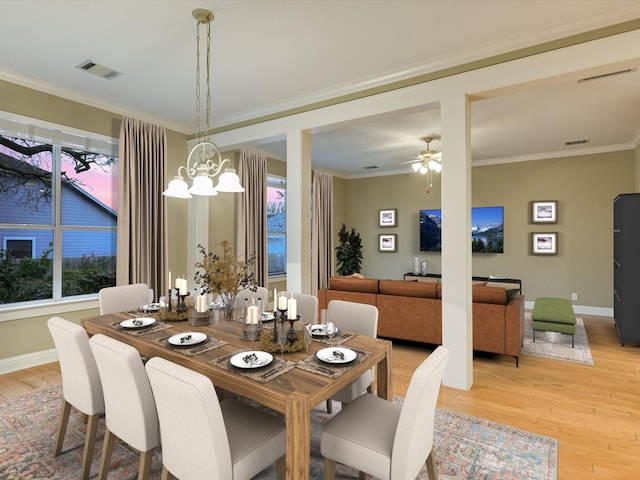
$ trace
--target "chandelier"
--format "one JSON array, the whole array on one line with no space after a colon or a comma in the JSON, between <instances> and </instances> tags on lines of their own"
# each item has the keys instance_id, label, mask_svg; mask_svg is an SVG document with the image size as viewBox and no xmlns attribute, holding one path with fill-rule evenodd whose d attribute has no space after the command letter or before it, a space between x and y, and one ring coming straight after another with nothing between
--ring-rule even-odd
<instances>
[{"instance_id":1,"label":"chandelier","mask_svg":"<svg viewBox=\"0 0 640 480\"><path fill-rule=\"evenodd\" d=\"M214 18L214 14L206 9L196 9L191 13L197 22L196 35L196 118L198 143L190 150L186 165L181 165L178 169L177 175L173 177L163 195L176 198L190 198L194 195L213 196L221 192L245 192L235 171L228 159L223 159L218 147L209 140L211 101L210 73L211 41L211 23ZM207 40L206 63L206 95L205 99L206 111L206 130L201 132L200 65L200 24L206 25ZM192 180L192 186L189 188L182 175L181 171ZM212 179L220 174L217 186L214 188ZM224 173L220 173L225 165Z\"/></svg>"}]
</instances>

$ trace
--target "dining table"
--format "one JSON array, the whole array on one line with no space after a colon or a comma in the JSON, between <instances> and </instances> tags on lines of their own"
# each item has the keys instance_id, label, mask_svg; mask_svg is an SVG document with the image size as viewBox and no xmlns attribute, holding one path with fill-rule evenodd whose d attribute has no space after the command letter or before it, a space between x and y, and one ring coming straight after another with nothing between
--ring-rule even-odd
<instances>
[{"instance_id":1,"label":"dining table","mask_svg":"<svg viewBox=\"0 0 640 480\"><path fill-rule=\"evenodd\" d=\"M314 336L308 346L299 351L282 353L278 348L271 350L273 359L268 365L257 368L241 368L237 360L247 356L243 352L263 352L274 345L248 340L242 323L221 321L215 325L193 326L187 321L151 321L131 323L138 318L154 318L150 314L128 311L82 319L82 324L89 335L103 334L135 347L144 358L161 357L198 372L210 378L216 389L249 399L284 415L286 426L286 478L290 480L308 479L310 474L311 411L368 370L375 367L375 393L380 397L392 401L392 343L387 340L340 331L334 340ZM327 348L355 352L355 360L336 364L319 360L317 353L326 354ZM176 344L175 339L203 337L207 339L193 346ZM274 321L264 323L262 335L272 334Z\"/></svg>"}]
</instances>

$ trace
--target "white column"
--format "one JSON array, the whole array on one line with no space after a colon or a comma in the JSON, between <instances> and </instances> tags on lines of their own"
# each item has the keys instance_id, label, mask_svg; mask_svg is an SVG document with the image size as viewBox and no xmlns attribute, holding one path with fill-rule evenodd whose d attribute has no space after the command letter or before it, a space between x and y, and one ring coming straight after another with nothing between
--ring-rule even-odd
<instances>
[{"instance_id":1,"label":"white column","mask_svg":"<svg viewBox=\"0 0 640 480\"><path fill-rule=\"evenodd\" d=\"M287 132L287 212L286 219L287 241L287 290L298 292L311 292L311 225L310 221L311 203L311 135L309 131L295 129Z\"/></svg>"},{"instance_id":2,"label":"white column","mask_svg":"<svg viewBox=\"0 0 640 480\"><path fill-rule=\"evenodd\" d=\"M471 230L471 164L470 141L470 106L467 96L462 92L456 92L442 99L441 109L442 121L442 154L443 158L442 179L442 278L443 285L442 322L443 345L449 349L451 353L443 381L444 385L465 390L470 389L473 383L473 350L471 279L472 275Z\"/></svg>"}]
</instances>

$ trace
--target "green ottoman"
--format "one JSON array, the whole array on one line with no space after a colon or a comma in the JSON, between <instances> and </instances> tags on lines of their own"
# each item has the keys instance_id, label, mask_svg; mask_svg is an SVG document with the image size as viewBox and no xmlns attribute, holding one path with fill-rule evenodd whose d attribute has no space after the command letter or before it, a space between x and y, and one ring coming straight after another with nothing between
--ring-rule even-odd
<instances>
[{"instance_id":1,"label":"green ottoman","mask_svg":"<svg viewBox=\"0 0 640 480\"><path fill-rule=\"evenodd\" d=\"M549 297L540 297L535 300L533 311L531 315L533 332L533 342L535 342L535 331L547 331L558 332L564 334L568 334L572 336L572 348L574 348L574 341L576 329L576 319L571 302L565 299Z\"/></svg>"}]
</instances>

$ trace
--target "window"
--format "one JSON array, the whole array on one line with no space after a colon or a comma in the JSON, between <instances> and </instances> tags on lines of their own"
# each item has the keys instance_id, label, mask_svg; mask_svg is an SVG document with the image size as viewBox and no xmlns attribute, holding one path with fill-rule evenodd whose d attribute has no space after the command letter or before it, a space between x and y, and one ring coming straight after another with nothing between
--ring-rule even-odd
<instances>
[{"instance_id":1,"label":"window","mask_svg":"<svg viewBox=\"0 0 640 480\"><path fill-rule=\"evenodd\" d=\"M101 287L115 285L115 265L117 210L117 145L114 139L53 125L0 112L0 234L0 306L22 302L54 300L97 293Z\"/></svg>"},{"instance_id":2,"label":"window","mask_svg":"<svg viewBox=\"0 0 640 480\"><path fill-rule=\"evenodd\" d=\"M268 264L268 276L286 275L286 180L280 177L268 176L267 179L267 242Z\"/></svg>"}]
</instances>

